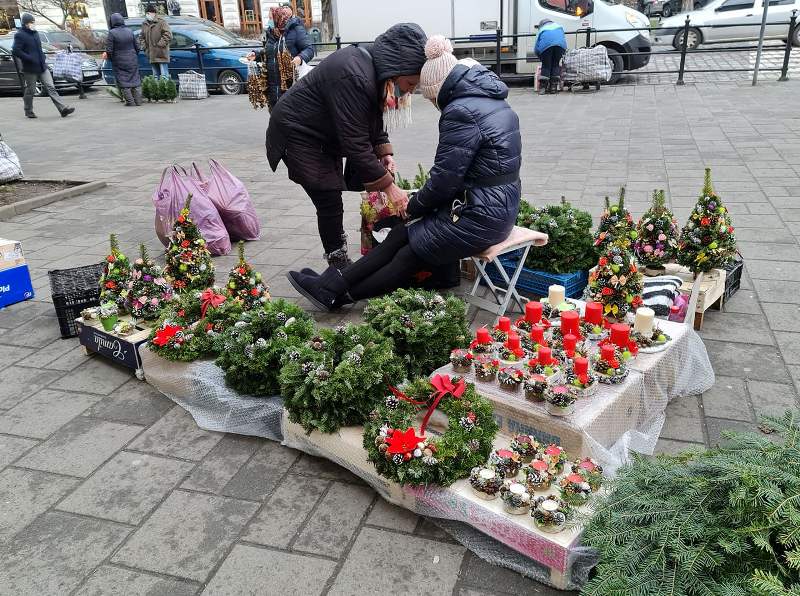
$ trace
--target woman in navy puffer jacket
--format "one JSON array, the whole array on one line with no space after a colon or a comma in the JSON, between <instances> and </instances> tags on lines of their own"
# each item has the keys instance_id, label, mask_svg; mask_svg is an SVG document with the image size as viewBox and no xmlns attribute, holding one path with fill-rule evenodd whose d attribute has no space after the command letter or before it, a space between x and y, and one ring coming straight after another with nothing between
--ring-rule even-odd
<instances>
[{"instance_id":1,"label":"woman in navy puffer jacket","mask_svg":"<svg viewBox=\"0 0 800 596\"><path fill-rule=\"evenodd\" d=\"M430 267L456 262L460 259L478 254L507 238L516 222L521 192L519 173L521 161L521 140L518 117L505 100L508 90L495 74L473 60L457 61L447 40L440 36L432 36L425 47L427 61L421 72L420 83L422 94L441 110L439 143L429 181L407 204L407 216L412 222L395 226L384 241L356 263L340 271L332 267L319 276L307 269L301 272L290 272L288 277L294 287L320 308L330 310L347 303L384 294L409 284L414 273Z\"/></svg>"}]
</instances>

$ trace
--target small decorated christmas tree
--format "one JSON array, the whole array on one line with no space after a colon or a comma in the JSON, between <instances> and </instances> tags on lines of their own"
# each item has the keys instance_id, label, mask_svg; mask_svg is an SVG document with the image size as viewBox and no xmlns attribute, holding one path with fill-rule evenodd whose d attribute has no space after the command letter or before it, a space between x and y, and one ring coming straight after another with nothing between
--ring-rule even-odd
<instances>
[{"instance_id":1,"label":"small decorated christmas tree","mask_svg":"<svg viewBox=\"0 0 800 596\"><path fill-rule=\"evenodd\" d=\"M637 225L637 237L633 244L634 253L640 264L651 269L663 269L664 264L671 261L676 256L678 241L678 230L677 223L671 211L666 207L664 191L654 190L653 195L653 204L644 214Z\"/></svg>"},{"instance_id":2,"label":"small decorated christmas tree","mask_svg":"<svg viewBox=\"0 0 800 596\"><path fill-rule=\"evenodd\" d=\"M682 231L678 245L678 263L687 267L694 273L705 272L728 265L736 254L736 240L728 211L713 189L710 168L706 168L704 186L700 197Z\"/></svg>"},{"instance_id":3,"label":"small decorated christmas tree","mask_svg":"<svg viewBox=\"0 0 800 596\"><path fill-rule=\"evenodd\" d=\"M180 292L187 290L201 290L212 286L214 281L214 266L205 240L190 216L190 205L192 196L190 193L185 204L174 224L170 243L165 252L166 265L164 273L171 282L175 291Z\"/></svg>"},{"instance_id":4,"label":"small decorated christmas tree","mask_svg":"<svg viewBox=\"0 0 800 596\"><path fill-rule=\"evenodd\" d=\"M127 257L120 251L117 240L116 235L110 234L110 253L105 259L104 271L100 279L100 300L101 304L112 302L116 304L119 308L124 308L126 299L128 292L127 284L130 274L130 263Z\"/></svg>"},{"instance_id":5,"label":"small decorated christmas tree","mask_svg":"<svg viewBox=\"0 0 800 596\"><path fill-rule=\"evenodd\" d=\"M609 244L615 243L629 250L632 242L637 237L632 216L624 204L625 188L621 187L617 204L611 205L609 197L605 197L605 209L602 214L595 236L594 244L602 253Z\"/></svg>"},{"instance_id":6,"label":"small decorated christmas tree","mask_svg":"<svg viewBox=\"0 0 800 596\"><path fill-rule=\"evenodd\" d=\"M630 310L634 310L642 304L642 299L641 295L643 287L642 275L638 270L634 257L622 244L611 244L602 252L596 268L590 273L587 291L588 297L593 301L602 303L604 315L611 318L621 320Z\"/></svg>"},{"instance_id":7,"label":"small decorated christmas tree","mask_svg":"<svg viewBox=\"0 0 800 596\"><path fill-rule=\"evenodd\" d=\"M252 267L245 259L244 242L240 241L238 245L239 255L239 262L230 271L226 292L229 297L241 302L244 309L250 309L262 305L270 300L269 288L263 284L261 273L254 271Z\"/></svg>"},{"instance_id":8,"label":"small decorated christmas tree","mask_svg":"<svg viewBox=\"0 0 800 596\"><path fill-rule=\"evenodd\" d=\"M150 259L145 244L140 244L140 257L134 261L128 286L127 307L133 317L137 319L150 320L157 319L165 303L172 298L172 289L163 274L161 268Z\"/></svg>"}]
</instances>

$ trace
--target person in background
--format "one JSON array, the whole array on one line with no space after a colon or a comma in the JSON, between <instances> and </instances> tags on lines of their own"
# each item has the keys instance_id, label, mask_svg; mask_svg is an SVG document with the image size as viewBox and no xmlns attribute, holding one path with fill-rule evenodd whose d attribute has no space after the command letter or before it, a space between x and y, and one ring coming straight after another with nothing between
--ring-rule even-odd
<instances>
[{"instance_id":1,"label":"person in background","mask_svg":"<svg viewBox=\"0 0 800 596\"><path fill-rule=\"evenodd\" d=\"M29 118L38 118L33 111L33 99L36 92L37 81L41 83L62 117L66 117L74 112L75 108L65 105L55 87L52 75L48 67L39 35L35 26L35 18L30 13L23 13L21 17L22 28L16 32L12 47L12 55L20 61L25 84L23 99L25 116Z\"/></svg>"},{"instance_id":2,"label":"person in background","mask_svg":"<svg viewBox=\"0 0 800 596\"><path fill-rule=\"evenodd\" d=\"M110 18L110 28L106 42L106 51L103 58L112 61L112 67L115 80L125 100L125 106L140 106L142 101L141 82L139 71L138 59L139 45L131 30L125 26L124 19L120 13L113 13Z\"/></svg>"},{"instance_id":3,"label":"person in background","mask_svg":"<svg viewBox=\"0 0 800 596\"><path fill-rule=\"evenodd\" d=\"M563 28L558 24L548 19L544 19L538 24L535 48L535 52L541 61L541 70L539 78L539 93L557 93L560 85L561 61L567 49L566 37Z\"/></svg>"},{"instance_id":4,"label":"person in background","mask_svg":"<svg viewBox=\"0 0 800 596\"><path fill-rule=\"evenodd\" d=\"M394 183L394 159L387 129L410 123L410 101L424 63L426 35L418 24L404 23L391 27L371 44L359 47L351 46L335 51L289 89L271 112L266 138L266 150L270 167L274 172L282 160L287 167L289 178L304 188L316 209L318 230L327 263L340 269L349 264L347 237L344 231L342 190L384 191L399 213L404 213L409 196Z\"/></svg>"},{"instance_id":5,"label":"person in background","mask_svg":"<svg viewBox=\"0 0 800 596\"><path fill-rule=\"evenodd\" d=\"M440 110L438 147L429 180L410 200L405 210L411 222L395 225L384 241L356 262L342 270L330 266L321 276L307 270L290 272L287 277L296 290L321 309L332 310L344 304L385 294L410 284L415 273L423 269L457 262L461 259L476 255L506 239L515 225L521 194L519 174L521 163L521 138L518 116L506 101L509 88L492 72L472 59L456 60L451 43L442 36L433 36L426 43L425 52L427 59L420 73L420 87L423 95ZM543 233L537 243L543 244L547 237Z\"/></svg>"},{"instance_id":6,"label":"person in background","mask_svg":"<svg viewBox=\"0 0 800 596\"><path fill-rule=\"evenodd\" d=\"M172 16L180 16L181 12L181 6L179 0L168 0L167 4L167 8L169 12Z\"/></svg>"},{"instance_id":7,"label":"person in background","mask_svg":"<svg viewBox=\"0 0 800 596\"><path fill-rule=\"evenodd\" d=\"M154 76L169 79L170 43L172 39L171 29L165 20L157 14L157 10L154 4L148 4L145 11L145 20L142 24L140 37L141 41L140 47L148 57Z\"/></svg>"},{"instance_id":8,"label":"person in background","mask_svg":"<svg viewBox=\"0 0 800 596\"><path fill-rule=\"evenodd\" d=\"M299 68L303 64L309 64L315 54L311 41L301 20L293 16L291 7L284 6L270 8L270 17L263 39L264 49L256 53L252 53L247 57L265 65L267 77L267 88L266 93L268 108L272 110L280 97L291 85L293 73L284 73L279 55L284 50L288 51L292 58L293 68ZM285 90L282 81L290 82Z\"/></svg>"}]
</instances>

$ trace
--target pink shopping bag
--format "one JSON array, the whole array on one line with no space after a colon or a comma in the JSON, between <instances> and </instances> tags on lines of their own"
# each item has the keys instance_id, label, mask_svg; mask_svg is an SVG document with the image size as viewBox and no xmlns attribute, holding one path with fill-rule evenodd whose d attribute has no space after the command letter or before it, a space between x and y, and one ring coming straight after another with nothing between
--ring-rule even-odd
<instances>
[{"instance_id":1,"label":"pink shopping bag","mask_svg":"<svg viewBox=\"0 0 800 596\"><path fill-rule=\"evenodd\" d=\"M230 236L234 240L259 240L261 231L260 223L249 194L244 184L226 168L214 159L209 159L209 165L211 174L209 178L204 177L197 164L192 163L191 177L204 188L207 195L217 209Z\"/></svg>"},{"instance_id":2,"label":"pink shopping bag","mask_svg":"<svg viewBox=\"0 0 800 596\"><path fill-rule=\"evenodd\" d=\"M168 245L174 222L184 205L188 194L192 195L190 214L204 238L211 253L216 256L228 254L231 249L230 239L219 213L202 186L185 173L181 174L176 166L169 166L163 172L159 185L151 197L155 206L155 227L157 235L164 246Z\"/></svg>"}]
</instances>

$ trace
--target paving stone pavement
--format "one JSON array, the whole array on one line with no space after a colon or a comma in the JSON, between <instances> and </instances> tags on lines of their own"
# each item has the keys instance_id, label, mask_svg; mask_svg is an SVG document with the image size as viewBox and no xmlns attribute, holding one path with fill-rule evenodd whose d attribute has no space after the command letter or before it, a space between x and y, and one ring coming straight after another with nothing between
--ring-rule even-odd
<instances>
[{"instance_id":1,"label":"paving stone pavement","mask_svg":"<svg viewBox=\"0 0 800 596\"><path fill-rule=\"evenodd\" d=\"M69 119L61 119L45 99L35 99L39 120L22 119L22 98L0 98L3 137L20 155L28 177L108 181L102 191L52 204L0 224L0 236L22 240L36 289L36 299L0 311L0 594L374 594L390 581L397 590L461 596L558 593L515 573L483 562L426 520L384 502L346 470L264 440L203 431L181 409L124 370L83 354L75 339L61 341L48 290L47 270L97 262L105 253L108 233L115 232L129 255L140 240L158 253L150 196L165 165L218 158L246 181L264 226L263 239L248 246L249 256L270 282L274 296L286 296L311 309L294 294L282 275L288 268L323 265L312 206L282 170L273 175L265 165L263 142L267 113L251 111L245 96L128 109L93 91ZM597 216L604 198L625 184L635 217L646 208L653 187L665 188L678 218L684 221L701 187L704 166L713 166L717 189L732 211L747 265L740 290L721 312L710 312L702 332L718 377L715 386L703 395L673 401L658 447L659 453L717 444L722 428L756 429L757 416L797 405L800 380L800 245L800 114L795 110L800 84L793 81L752 87L734 84L605 87L600 93L538 97L528 89L512 89L510 102L520 115L524 137L524 196L538 205L565 196ZM415 99L413 127L392 135L402 173L433 161L437 112L421 99ZM346 199L346 223L356 250L359 200L354 193ZM360 308L331 315L314 313L323 325L358 319ZM214 259L221 275L234 263L235 254ZM489 320L485 313L475 313L475 325Z\"/></svg>"}]
</instances>

